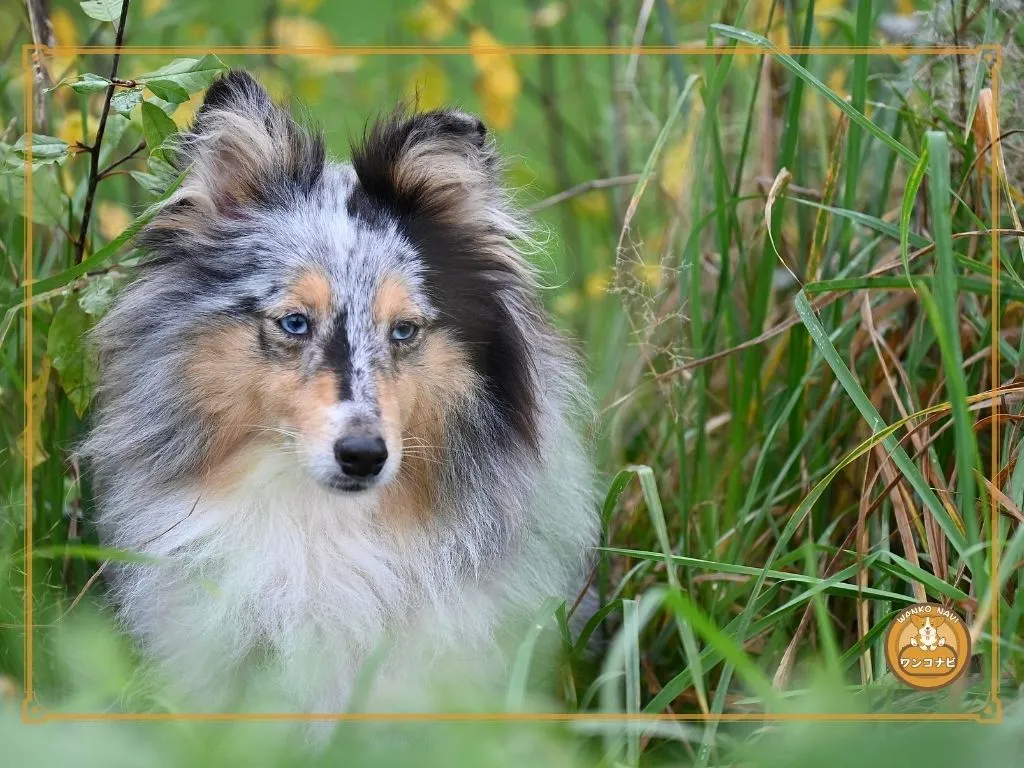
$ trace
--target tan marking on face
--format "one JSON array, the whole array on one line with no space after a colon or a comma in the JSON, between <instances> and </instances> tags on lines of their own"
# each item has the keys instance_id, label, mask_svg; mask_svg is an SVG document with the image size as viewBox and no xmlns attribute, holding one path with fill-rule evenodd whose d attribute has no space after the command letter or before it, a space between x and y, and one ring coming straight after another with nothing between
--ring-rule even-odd
<instances>
[{"instance_id":1,"label":"tan marking on face","mask_svg":"<svg viewBox=\"0 0 1024 768\"><path fill-rule=\"evenodd\" d=\"M208 481L215 490L234 477L234 472L228 470L229 460L241 446L252 431L252 425L261 423L261 409L258 393L248 385L257 380L262 373L259 363L255 329L246 324L236 323L222 328L200 338L186 367L186 376L189 380L198 406L205 417L215 425L213 442L205 459L208 470Z\"/></svg>"},{"instance_id":2,"label":"tan marking on face","mask_svg":"<svg viewBox=\"0 0 1024 768\"><path fill-rule=\"evenodd\" d=\"M331 283L321 271L311 270L304 273L291 287L289 293L290 305L294 304L309 310L318 317L324 318L330 315L332 300Z\"/></svg>"},{"instance_id":3,"label":"tan marking on face","mask_svg":"<svg viewBox=\"0 0 1024 768\"><path fill-rule=\"evenodd\" d=\"M296 364L277 364L267 361L259 351L256 329L249 325L235 324L208 335L199 342L187 366L187 371L197 403L205 416L213 425L214 440L204 463L208 469L202 481L204 489L213 495L226 492L246 469L245 462L236 460L240 447L258 441L280 445L288 439L278 429L296 433L300 440L319 441L326 439L328 428L327 410L337 402L337 390L334 377L328 373L319 374L311 381L304 381Z\"/></svg>"},{"instance_id":4,"label":"tan marking on face","mask_svg":"<svg viewBox=\"0 0 1024 768\"><path fill-rule=\"evenodd\" d=\"M310 439L318 441L328 436L328 421L325 417L328 409L338 402L338 391L335 377L327 372L319 373L310 382L304 382L297 372L283 370L267 378L264 410L278 423L287 424L298 433Z\"/></svg>"},{"instance_id":5,"label":"tan marking on face","mask_svg":"<svg viewBox=\"0 0 1024 768\"><path fill-rule=\"evenodd\" d=\"M434 491L443 451L445 413L449 407L468 395L477 384L477 377L462 349L444 331L436 330L425 335L418 349L410 353L407 359L399 362L395 371L377 375L377 389L386 438L389 444L402 443L402 462L399 475L381 491L381 509L401 525L427 521L433 513L435 501Z\"/></svg>"},{"instance_id":6,"label":"tan marking on face","mask_svg":"<svg viewBox=\"0 0 1024 768\"><path fill-rule=\"evenodd\" d=\"M401 318L415 318L419 313L404 280L393 275L385 278L378 288L373 307L374 321L381 325L387 325Z\"/></svg>"}]
</instances>

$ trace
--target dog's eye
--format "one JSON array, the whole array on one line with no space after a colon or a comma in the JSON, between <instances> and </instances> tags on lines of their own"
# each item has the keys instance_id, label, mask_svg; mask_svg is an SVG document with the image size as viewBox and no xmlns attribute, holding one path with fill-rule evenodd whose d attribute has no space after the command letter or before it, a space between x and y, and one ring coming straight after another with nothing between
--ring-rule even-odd
<instances>
[{"instance_id":1,"label":"dog's eye","mask_svg":"<svg viewBox=\"0 0 1024 768\"><path fill-rule=\"evenodd\" d=\"M300 337L307 336L310 331L310 323L308 318L304 315L300 313L291 313L281 318L278 322L279 326L290 336Z\"/></svg>"},{"instance_id":2,"label":"dog's eye","mask_svg":"<svg viewBox=\"0 0 1024 768\"><path fill-rule=\"evenodd\" d=\"M400 321L393 326L390 333L390 338L392 342L401 343L406 343L412 340L417 334L419 329L417 325L410 321Z\"/></svg>"}]
</instances>

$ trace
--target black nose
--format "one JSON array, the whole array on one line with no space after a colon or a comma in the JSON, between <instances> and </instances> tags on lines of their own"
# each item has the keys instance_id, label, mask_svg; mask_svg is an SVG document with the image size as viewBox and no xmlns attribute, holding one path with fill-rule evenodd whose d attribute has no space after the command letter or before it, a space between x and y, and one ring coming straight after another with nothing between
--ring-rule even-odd
<instances>
[{"instance_id":1,"label":"black nose","mask_svg":"<svg viewBox=\"0 0 1024 768\"><path fill-rule=\"evenodd\" d=\"M364 478L378 475L383 468L388 456L386 445L383 439L379 437L353 436L343 438L337 441L334 446L335 457L342 470L346 475Z\"/></svg>"}]
</instances>

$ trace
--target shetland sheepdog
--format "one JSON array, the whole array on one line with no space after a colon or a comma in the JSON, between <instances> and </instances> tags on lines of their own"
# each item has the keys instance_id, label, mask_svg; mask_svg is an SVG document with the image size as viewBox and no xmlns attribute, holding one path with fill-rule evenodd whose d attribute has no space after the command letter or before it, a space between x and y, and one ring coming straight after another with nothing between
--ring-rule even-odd
<instances>
[{"instance_id":1,"label":"shetland sheepdog","mask_svg":"<svg viewBox=\"0 0 1024 768\"><path fill-rule=\"evenodd\" d=\"M456 110L394 113L369 127L345 164L328 160L322 135L298 123L248 74L235 70L210 86L192 127L178 138L173 155L185 178L138 236L142 266L94 332L102 371L94 422L83 448L95 481L98 531L104 544L150 556L112 569L109 591L125 627L176 688L197 708L219 708L254 665L299 712L342 712L372 655L380 687L401 696L423 685L438 658L503 660L501 635L553 596L572 604L585 581L598 528L593 472L583 435L590 408L579 363L542 308L537 277L529 262L530 228L501 181L501 161L493 139L479 118Z\"/></svg>"}]
</instances>

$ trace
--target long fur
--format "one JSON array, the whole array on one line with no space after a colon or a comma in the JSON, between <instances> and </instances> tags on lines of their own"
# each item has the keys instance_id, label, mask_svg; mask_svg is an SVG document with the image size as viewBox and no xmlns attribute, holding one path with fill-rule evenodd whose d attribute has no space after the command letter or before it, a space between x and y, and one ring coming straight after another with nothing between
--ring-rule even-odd
<instances>
[{"instance_id":1,"label":"long fur","mask_svg":"<svg viewBox=\"0 0 1024 768\"><path fill-rule=\"evenodd\" d=\"M104 543L156 557L157 563L117 567L111 591L125 625L196 707L222 707L257 671L299 711L338 711L347 707L359 671L382 645L388 649L379 672L380 699L426 685L436 661L445 657L501 662L502 632L526 619L550 595L572 602L583 586L597 527L592 471L579 428L590 409L577 361L552 328L539 303L535 275L521 252L529 232L501 185L498 151L480 121L461 112L396 113L377 123L354 149L351 165L328 162L321 137L296 124L249 75L235 71L211 87L194 126L177 144L176 160L189 176L138 239L148 259L96 330L103 375L94 426L84 449L98 488L99 527ZM325 474L335 470L320 437L359 418L387 422L391 458L378 487L352 494L324 487ZM383 275L396 275L424 315L430 347L400 360L384 346L372 316ZM279 338L267 317L309 269L330 286L330 312L317 327L317 342L295 350ZM273 401L309 422L248 423L236 413L267 415L266 390L277 380L296 381L296 392ZM398 376L417 392L415 418L388 422L384 383ZM435 411L439 434L430 441L417 435L417 425ZM209 340L218 334L249 365L235 362ZM430 500L413 514L401 507L414 497ZM430 349L442 349L451 364L430 363ZM317 394L327 404L313 408L314 383L329 381Z\"/></svg>"}]
</instances>

